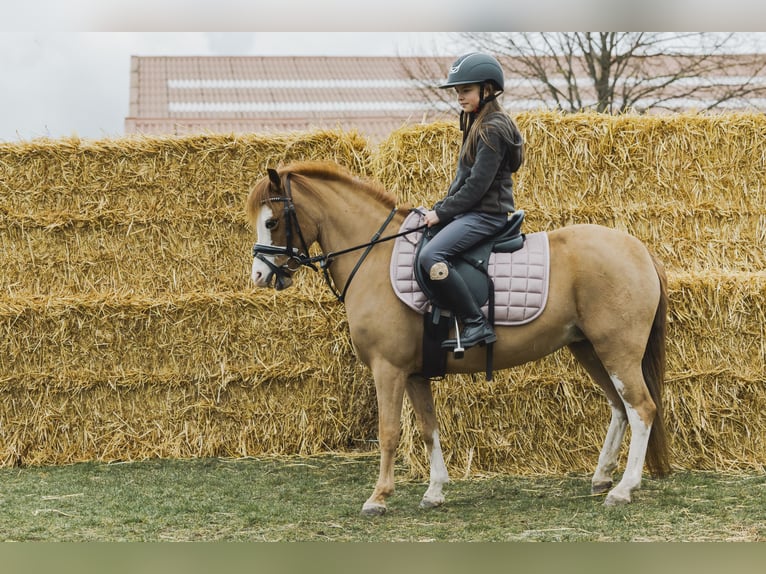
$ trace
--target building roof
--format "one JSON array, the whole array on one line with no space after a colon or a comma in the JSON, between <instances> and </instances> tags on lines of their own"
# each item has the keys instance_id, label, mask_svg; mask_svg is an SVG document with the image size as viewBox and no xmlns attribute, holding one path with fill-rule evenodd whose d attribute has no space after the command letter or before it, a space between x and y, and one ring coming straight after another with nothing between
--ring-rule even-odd
<instances>
[{"instance_id":1,"label":"building roof","mask_svg":"<svg viewBox=\"0 0 766 574\"><path fill-rule=\"evenodd\" d=\"M404 125L444 119L456 119L457 110L452 92L436 90L443 99L434 98L433 87L442 83L452 62L452 57L261 57L253 56L145 57L133 56L131 60L130 109L125 121L125 133L185 135L195 133L280 133L321 129L356 130L376 144ZM761 57L723 56L725 66L712 66L708 77L685 77L664 91L665 108L670 111L704 109L719 98L721 89L749 80L752 88L718 106L722 110L766 110L766 68ZM550 87L523 77L514 62L505 58L507 94L502 103L511 113L557 105L550 97ZM673 59L660 56L648 62L657 83L673 75ZM595 94L586 70L578 70L578 89L582 89L583 105L593 105ZM567 86L554 84L561 91ZM553 71L557 62L549 62Z\"/></svg>"},{"instance_id":2,"label":"building roof","mask_svg":"<svg viewBox=\"0 0 766 574\"><path fill-rule=\"evenodd\" d=\"M125 133L166 134L179 135L202 132L285 132L315 129L355 129L376 142L404 125L454 116L452 108L431 103L422 92L424 84L440 81L451 63L451 58L379 57L133 57L131 61L130 115L125 119Z\"/></svg>"}]
</instances>

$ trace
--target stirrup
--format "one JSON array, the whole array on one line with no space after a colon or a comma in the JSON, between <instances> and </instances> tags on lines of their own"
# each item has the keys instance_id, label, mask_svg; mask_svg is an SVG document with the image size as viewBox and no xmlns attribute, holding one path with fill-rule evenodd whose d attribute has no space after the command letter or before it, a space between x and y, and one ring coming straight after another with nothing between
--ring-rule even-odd
<instances>
[{"instance_id":1,"label":"stirrup","mask_svg":"<svg viewBox=\"0 0 766 574\"><path fill-rule=\"evenodd\" d=\"M453 317L455 324L456 340L456 344L452 351L454 359L463 359L465 350L463 347L461 341L459 324L458 323L457 315L453 313Z\"/></svg>"}]
</instances>

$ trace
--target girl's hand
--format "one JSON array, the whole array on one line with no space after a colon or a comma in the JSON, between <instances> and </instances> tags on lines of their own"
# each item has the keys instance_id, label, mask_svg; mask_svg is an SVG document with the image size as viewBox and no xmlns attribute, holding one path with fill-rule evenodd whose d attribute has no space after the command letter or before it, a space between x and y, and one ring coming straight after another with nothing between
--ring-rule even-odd
<instances>
[{"instance_id":1,"label":"girl's hand","mask_svg":"<svg viewBox=\"0 0 766 574\"><path fill-rule=\"evenodd\" d=\"M426 212L424 219L425 222L428 227L431 227L439 224L440 220L438 216L434 210L431 210Z\"/></svg>"}]
</instances>

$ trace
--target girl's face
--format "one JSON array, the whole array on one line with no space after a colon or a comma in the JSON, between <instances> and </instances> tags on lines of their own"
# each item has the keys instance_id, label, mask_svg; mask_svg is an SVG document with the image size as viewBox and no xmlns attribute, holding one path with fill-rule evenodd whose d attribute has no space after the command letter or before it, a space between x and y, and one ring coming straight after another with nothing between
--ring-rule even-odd
<instances>
[{"instance_id":1,"label":"girl's face","mask_svg":"<svg viewBox=\"0 0 766 574\"><path fill-rule=\"evenodd\" d=\"M480 84L462 84L455 87L458 103L465 112L468 113L476 112L478 110L480 102Z\"/></svg>"}]
</instances>

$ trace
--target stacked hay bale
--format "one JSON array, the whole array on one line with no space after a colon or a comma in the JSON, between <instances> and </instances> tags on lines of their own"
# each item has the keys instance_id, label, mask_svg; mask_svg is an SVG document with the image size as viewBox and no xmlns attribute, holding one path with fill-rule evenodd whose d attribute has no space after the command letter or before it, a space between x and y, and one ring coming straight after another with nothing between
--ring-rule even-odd
<instances>
[{"instance_id":1,"label":"stacked hay bale","mask_svg":"<svg viewBox=\"0 0 766 574\"><path fill-rule=\"evenodd\" d=\"M0 459L5 464L56 464L88 459L119 460L159 456L177 457L341 450L368 440L375 413L368 408L373 391L351 352L342 311L319 281L309 281L292 296L289 306L271 292L254 292L249 283L250 249L255 238L244 218L244 200L251 185L271 166L301 159L330 158L364 174L369 153L366 140L355 134L320 132L266 138L221 136L157 139L143 138L96 142L65 140L0 145L0 286ZM317 357L337 357L325 363Z\"/></svg>"},{"instance_id":2,"label":"stacked hay bale","mask_svg":"<svg viewBox=\"0 0 766 574\"><path fill-rule=\"evenodd\" d=\"M404 203L427 206L443 195L452 177L461 135L454 124L439 123L400 129L373 151L357 133L325 132L268 137L143 138L96 142L69 140L0 145L0 238L5 252L0 262L0 460L5 464L58 464L81 460L120 460L150 457L231 456L374 450L377 431L374 390L369 372L354 358L342 309L316 273L300 272L292 289L280 293L253 290L248 279L253 234L244 220L244 201L250 186L270 167L298 159L329 158L382 183ZM526 163L516 175L517 206L527 210L527 233L577 222L594 222L625 229L641 238L666 264L670 281L669 368L665 399L675 464L681 467L725 470L760 468L766 455L766 377L763 373L766 278L764 274L766 119L749 115L641 117L531 113L517 118L527 143ZM445 452L452 473L556 473L593 470L608 421L608 406L600 392L564 350L538 362L500 373L488 384L481 375L449 377L434 384ZM400 455L415 476L427 472L422 443L407 410Z\"/></svg>"}]
</instances>

